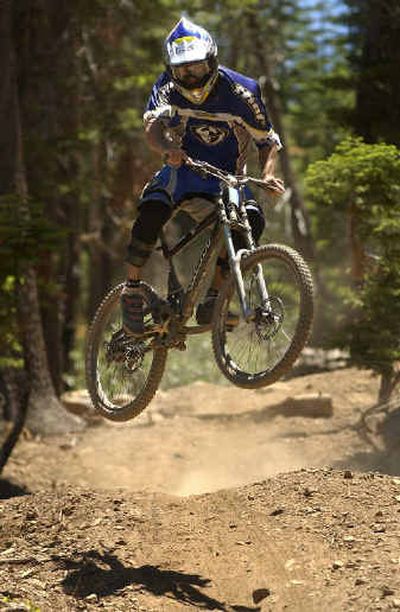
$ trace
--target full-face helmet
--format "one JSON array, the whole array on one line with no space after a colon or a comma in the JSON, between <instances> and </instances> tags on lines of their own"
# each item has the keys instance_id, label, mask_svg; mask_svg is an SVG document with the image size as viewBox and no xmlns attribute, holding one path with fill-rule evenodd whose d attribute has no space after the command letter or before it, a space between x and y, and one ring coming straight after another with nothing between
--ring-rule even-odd
<instances>
[{"instance_id":1,"label":"full-face helmet","mask_svg":"<svg viewBox=\"0 0 400 612\"><path fill-rule=\"evenodd\" d=\"M164 51L166 65L177 88L183 96L192 102L200 104L207 98L215 83L218 75L217 46L211 35L203 28L182 17L166 38Z\"/></svg>"}]
</instances>

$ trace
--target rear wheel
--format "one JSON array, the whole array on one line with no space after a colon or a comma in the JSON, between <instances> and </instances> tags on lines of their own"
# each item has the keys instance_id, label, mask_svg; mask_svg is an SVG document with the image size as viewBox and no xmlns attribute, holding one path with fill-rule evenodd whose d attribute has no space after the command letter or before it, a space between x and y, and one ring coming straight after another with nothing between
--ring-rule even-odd
<instances>
[{"instance_id":1,"label":"rear wheel","mask_svg":"<svg viewBox=\"0 0 400 612\"><path fill-rule=\"evenodd\" d=\"M247 304L252 309L252 315L249 321L243 320L238 296L233 279L228 279L221 291L214 310L212 340L215 359L223 374L235 385L247 388L255 388L269 385L288 372L303 348L309 336L313 315L313 286L311 274L307 265L303 259L295 250L283 245L267 245L258 248L250 255L242 259L241 268L246 296ZM269 299L265 301L260 295L257 279L260 270L264 277ZM233 315L237 315L238 323L233 327L226 322Z\"/></svg>"},{"instance_id":2,"label":"rear wheel","mask_svg":"<svg viewBox=\"0 0 400 612\"><path fill-rule=\"evenodd\" d=\"M122 320L119 301L124 284L120 284L108 293L98 308L88 335L86 354L86 377L88 390L95 408L106 418L115 421L124 421L136 417L149 403L153 397L161 380L165 367L167 352L165 348L155 347L153 338L144 336L138 339L126 335L122 329ZM151 325L152 321L145 320L146 325Z\"/></svg>"}]
</instances>

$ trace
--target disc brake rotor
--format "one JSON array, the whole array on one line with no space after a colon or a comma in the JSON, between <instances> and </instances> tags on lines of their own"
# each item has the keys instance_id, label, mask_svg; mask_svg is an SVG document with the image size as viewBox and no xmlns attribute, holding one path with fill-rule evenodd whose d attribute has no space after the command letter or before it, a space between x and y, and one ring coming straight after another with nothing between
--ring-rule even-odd
<instances>
[{"instance_id":1,"label":"disc brake rotor","mask_svg":"<svg viewBox=\"0 0 400 612\"><path fill-rule=\"evenodd\" d=\"M256 315L254 321L258 337L263 340L269 340L276 336L282 325L284 318L284 307L281 299L273 296L269 298L269 302L267 306L256 308Z\"/></svg>"}]
</instances>

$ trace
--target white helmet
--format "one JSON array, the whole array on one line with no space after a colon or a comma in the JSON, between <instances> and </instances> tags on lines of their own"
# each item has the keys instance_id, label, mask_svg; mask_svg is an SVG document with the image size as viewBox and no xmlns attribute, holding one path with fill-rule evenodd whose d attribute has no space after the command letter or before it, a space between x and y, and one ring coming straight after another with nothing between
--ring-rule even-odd
<instances>
[{"instance_id":1,"label":"white helmet","mask_svg":"<svg viewBox=\"0 0 400 612\"><path fill-rule=\"evenodd\" d=\"M182 17L167 37L165 41L165 63L179 92L189 100L198 104L202 103L208 96L218 77L217 46L211 35L203 28Z\"/></svg>"}]
</instances>

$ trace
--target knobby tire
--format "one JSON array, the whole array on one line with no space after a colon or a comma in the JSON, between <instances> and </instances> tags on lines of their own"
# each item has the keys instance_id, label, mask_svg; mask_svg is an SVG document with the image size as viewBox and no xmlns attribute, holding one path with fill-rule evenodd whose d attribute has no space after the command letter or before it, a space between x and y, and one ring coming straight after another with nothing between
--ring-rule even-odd
<instances>
[{"instance_id":1,"label":"knobby tire","mask_svg":"<svg viewBox=\"0 0 400 612\"><path fill-rule=\"evenodd\" d=\"M258 264L268 261L279 260L287 265L296 281L300 299L299 311L300 315L290 345L278 363L272 368L254 375L234 366L226 353L226 337L225 326L221 322L235 289L232 277L228 278L221 290L217 300L213 315L212 332L212 344L216 362L221 371L228 380L237 386L245 388L260 388L274 383L289 371L307 342L311 329L313 317L313 286L312 277L307 264L298 252L286 245L270 244L258 248L252 253L242 258L241 267L243 273Z\"/></svg>"},{"instance_id":2,"label":"knobby tire","mask_svg":"<svg viewBox=\"0 0 400 612\"><path fill-rule=\"evenodd\" d=\"M152 349L152 362L144 386L131 402L122 407L115 405L114 407L107 405L99 393L97 378L97 360L104 327L110 314L115 308L119 308L119 300L124 284L122 283L112 289L104 298L97 310L88 334L86 353L86 380L89 393L94 406L101 415L112 421L126 421L136 417L143 411L153 398L157 390L165 369L167 354L167 349L161 347ZM125 376L129 376L128 370Z\"/></svg>"}]
</instances>

